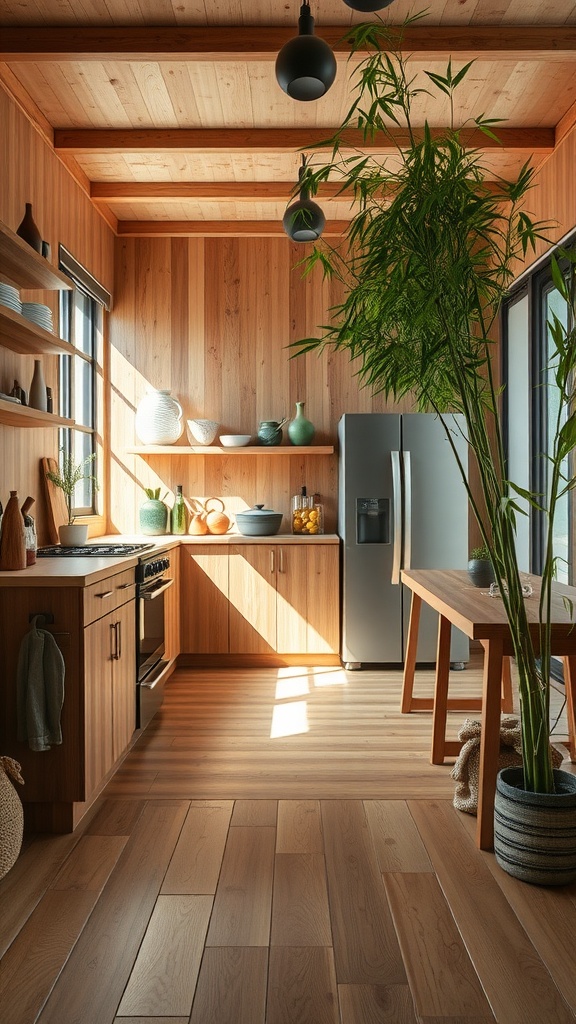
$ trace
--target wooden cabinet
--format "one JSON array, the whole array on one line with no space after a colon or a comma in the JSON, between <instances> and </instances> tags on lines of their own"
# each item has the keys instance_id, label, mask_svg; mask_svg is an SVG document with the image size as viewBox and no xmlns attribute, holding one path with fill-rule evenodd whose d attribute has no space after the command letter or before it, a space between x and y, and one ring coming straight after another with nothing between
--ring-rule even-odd
<instances>
[{"instance_id":1,"label":"wooden cabinet","mask_svg":"<svg viewBox=\"0 0 576 1024\"><path fill-rule=\"evenodd\" d=\"M334 545L259 545L242 544L230 548L229 563L230 653L336 654L339 648L338 547Z\"/></svg>"},{"instance_id":2,"label":"wooden cabinet","mask_svg":"<svg viewBox=\"0 0 576 1024\"><path fill-rule=\"evenodd\" d=\"M181 651L188 654L220 654L228 652L228 551L221 545L202 544L198 545L183 545L180 551L180 596Z\"/></svg>"},{"instance_id":3,"label":"wooden cabinet","mask_svg":"<svg viewBox=\"0 0 576 1024\"><path fill-rule=\"evenodd\" d=\"M89 798L127 748L135 729L136 711L135 703L136 691L135 607L133 599L85 627L84 635L85 753L85 799Z\"/></svg>"},{"instance_id":4,"label":"wooden cabinet","mask_svg":"<svg viewBox=\"0 0 576 1024\"><path fill-rule=\"evenodd\" d=\"M135 728L136 673L134 568L118 572L90 586L0 586L0 621L11 624L0 636L0 655L4 669L0 681L0 751L21 763L26 784L21 793L29 828L44 831L67 832L74 828L102 786L105 778L127 749ZM28 744L17 740L16 678L20 645L30 626L30 617L36 614L45 615L44 627L50 630L62 652L65 664L64 699L61 716L62 743L42 752L30 751Z\"/></svg>"},{"instance_id":5,"label":"wooden cabinet","mask_svg":"<svg viewBox=\"0 0 576 1024\"><path fill-rule=\"evenodd\" d=\"M210 543L183 545L181 549L181 650L184 655L237 655L288 654L292 655L339 654L339 549L337 544L314 544L240 543L228 546Z\"/></svg>"}]
</instances>

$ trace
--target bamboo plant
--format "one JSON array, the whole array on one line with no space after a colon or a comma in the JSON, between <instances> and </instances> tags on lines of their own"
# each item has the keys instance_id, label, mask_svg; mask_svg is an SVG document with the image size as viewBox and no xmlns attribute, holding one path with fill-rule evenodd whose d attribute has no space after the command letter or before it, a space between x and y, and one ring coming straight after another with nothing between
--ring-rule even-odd
<instances>
[{"instance_id":1,"label":"bamboo plant","mask_svg":"<svg viewBox=\"0 0 576 1024\"><path fill-rule=\"evenodd\" d=\"M308 174L311 194L327 179L340 181L340 197L353 199L355 213L340 244L331 246L321 240L304 261L306 273L320 264L325 275L342 280L344 300L331 310L331 322L321 329L321 336L295 342L295 355L327 347L348 352L362 385L396 399L411 395L419 411L458 412L464 415L470 448L477 463L482 502L471 491L463 464L459 464L484 545L488 550L510 626L519 679L525 789L540 792L554 792L549 738L550 609L555 563L552 547L553 523L558 500L574 483L563 474L566 461L576 443L576 418L573 383L576 366L576 331L566 330L555 316L549 328L554 353L551 365L559 398L547 496L521 490L507 479L503 437L499 411L500 396L492 362L494 325L517 263L540 236L545 238L546 226L532 221L523 208L534 173L527 163L514 180L488 179L479 149L470 148L469 139L495 135L496 122L480 116L459 127L456 122L458 87L470 70L470 63L456 73L449 62L445 74L426 73L425 89L409 77L406 61L392 51L385 26L377 23L359 26L349 34L353 50L369 50L355 70L354 101L337 133L322 144L330 149L328 161ZM539 645L532 644L515 545L515 518L522 513L519 496L545 510L548 533L541 586ZM422 91L440 92L449 106L450 126L440 134L428 126L414 127L413 104ZM361 152L350 152L350 128L362 131L365 139L396 148L392 166ZM567 280L555 263L553 270L556 287L569 305L574 324L574 269ZM458 459L453 437L446 426L447 436Z\"/></svg>"}]
</instances>

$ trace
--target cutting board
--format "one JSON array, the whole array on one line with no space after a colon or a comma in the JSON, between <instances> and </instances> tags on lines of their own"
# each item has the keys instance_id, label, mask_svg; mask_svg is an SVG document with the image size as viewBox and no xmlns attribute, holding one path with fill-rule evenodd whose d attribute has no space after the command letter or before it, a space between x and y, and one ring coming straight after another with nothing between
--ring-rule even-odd
<instances>
[{"instance_id":1,"label":"cutting board","mask_svg":"<svg viewBox=\"0 0 576 1024\"><path fill-rule=\"evenodd\" d=\"M41 474L45 490L47 511L47 527L50 543L55 544L59 543L59 527L68 523L68 513L65 498L63 491L47 479L46 472L59 472L58 462L54 459L44 457L40 459L41 467Z\"/></svg>"}]
</instances>

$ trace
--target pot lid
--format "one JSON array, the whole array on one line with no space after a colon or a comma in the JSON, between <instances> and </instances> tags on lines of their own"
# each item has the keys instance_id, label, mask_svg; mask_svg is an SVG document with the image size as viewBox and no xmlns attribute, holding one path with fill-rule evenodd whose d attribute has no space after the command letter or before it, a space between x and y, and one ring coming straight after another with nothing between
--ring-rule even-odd
<instances>
[{"instance_id":1,"label":"pot lid","mask_svg":"<svg viewBox=\"0 0 576 1024\"><path fill-rule=\"evenodd\" d=\"M236 514L236 517L243 517L259 519L263 518L267 518L270 516L275 516L280 514L273 510L264 508L263 504L258 504L249 509L245 510Z\"/></svg>"}]
</instances>

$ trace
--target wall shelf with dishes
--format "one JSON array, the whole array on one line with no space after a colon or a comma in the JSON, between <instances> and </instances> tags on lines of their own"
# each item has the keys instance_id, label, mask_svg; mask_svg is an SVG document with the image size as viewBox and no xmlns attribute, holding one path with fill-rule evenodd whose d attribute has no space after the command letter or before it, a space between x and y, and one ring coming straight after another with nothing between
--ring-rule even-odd
<instances>
[{"instance_id":1,"label":"wall shelf with dishes","mask_svg":"<svg viewBox=\"0 0 576 1024\"><path fill-rule=\"evenodd\" d=\"M73 286L69 278L57 269L6 225L0 221L0 282L11 287L3 290L10 293L12 289L37 290L70 290ZM73 346L54 335L51 331L23 316L19 311L20 302L7 298L13 305L0 304L0 346L23 355L60 354L70 354L74 352ZM1 398L0 403L0 424L21 427L72 427L76 421Z\"/></svg>"},{"instance_id":2,"label":"wall shelf with dishes","mask_svg":"<svg viewBox=\"0 0 576 1024\"><path fill-rule=\"evenodd\" d=\"M235 447L213 446L155 445L133 446L126 449L128 454L181 456L188 455L237 457L242 456L250 456L267 457L274 456L319 455L327 456L334 454L334 445L327 445L291 446L286 445L272 446L249 446Z\"/></svg>"},{"instance_id":3,"label":"wall shelf with dishes","mask_svg":"<svg viewBox=\"0 0 576 1024\"><path fill-rule=\"evenodd\" d=\"M4 399L0 399L0 423L8 426L27 427L74 427L75 420L66 418Z\"/></svg>"}]
</instances>

